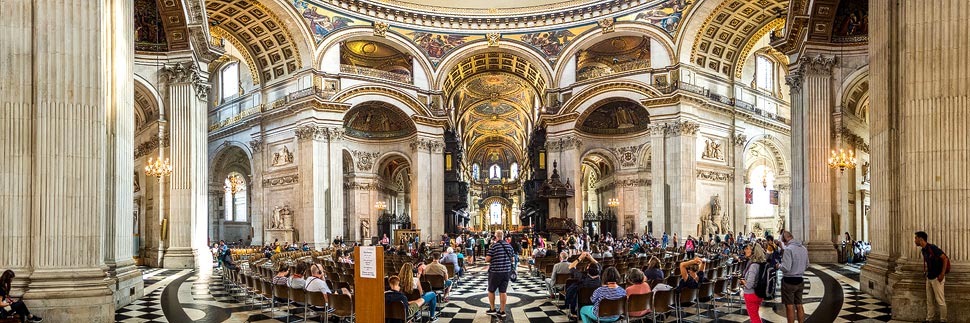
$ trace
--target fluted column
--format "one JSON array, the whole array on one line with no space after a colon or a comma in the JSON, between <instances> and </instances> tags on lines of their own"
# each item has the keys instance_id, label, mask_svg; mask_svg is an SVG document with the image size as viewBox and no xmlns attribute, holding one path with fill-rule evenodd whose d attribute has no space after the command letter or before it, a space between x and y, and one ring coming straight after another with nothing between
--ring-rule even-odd
<instances>
[{"instance_id":1,"label":"fluted column","mask_svg":"<svg viewBox=\"0 0 970 323\"><path fill-rule=\"evenodd\" d=\"M871 2L870 67L871 103L884 109L871 109L871 169L872 209L870 229L873 239L873 253L861 276L861 287L879 296L888 296L892 305L894 320L921 321L925 319L926 307L925 279L922 275L923 264L919 250L913 244L913 231L926 231L930 242L945 250L953 265L951 273L946 276L945 291L948 308L948 322L970 322L970 267L970 242L967 238L967 229L970 225L970 139L970 74L966 73L970 55L970 42L967 37L967 27L970 23L970 8L964 0L938 0L918 1L906 0L895 2Z\"/></svg>"},{"instance_id":2,"label":"fluted column","mask_svg":"<svg viewBox=\"0 0 970 323\"><path fill-rule=\"evenodd\" d=\"M167 87L167 99L171 117L170 130L170 155L173 171L169 178L171 196L167 240L163 264L164 268L193 268L198 248L205 244L207 222L207 158L207 128L206 105L204 100L207 96L207 90L196 66L191 62L183 62L162 68L161 72Z\"/></svg>"},{"instance_id":3,"label":"fluted column","mask_svg":"<svg viewBox=\"0 0 970 323\"><path fill-rule=\"evenodd\" d=\"M106 190L108 172L105 168L109 155L106 139L109 112L106 94L114 92L114 84L103 72L115 64L114 57L105 52L106 45L113 42L112 33L108 31L108 10L102 1L59 0L35 0L31 1L5 1L0 8L0 87L0 201L0 234L0 267L14 269L18 278L12 285L14 295L23 293L30 309L53 321L68 321L82 316L86 322L112 322L114 317L114 301L102 266L105 258L103 249Z\"/></svg>"},{"instance_id":4,"label":"fluted column","mask_svg":"<svg viewBox=\"0 0 970 323\"><path fill-rule=\"evenodd\" d=\"M264 244L265 224L268 216L271 216L265 205L264 198L263 173L265 160L264 153L265 146L260 134L255 136L248 144L252 153L253 165L251 183L248 194L250 195L252 204L249 211L253 234L251 244L256 245Z\"/></svg>"},{"instance_id":5,"label":"fluted column","mask_svg":"<svg viewBox=\"0 0 970 323\"><path fill-rule=\"evenodd\" d=\"M328 223L327 202L329 197L327 191L329 184L327 162L329 158L328 145L330 134L327 127L309 124L298 127L295 131L295 135L298 140L299 180L302 193L302 204L294 214L294 227L298 230L296 239L310 243L316 248L328 246L331 239ZM277 206L267 206L267 211Z\"/></svg>"},{"instance_id":6,"label":"fluted column","mask_svg":"<svg viewBox=\"0 0 970 323\"><path fill-rule=\"evenodd\" d=\"M411 143L413 165L411 165L412 174L411 203L411 219L417 226L424 238L436 239L444 232L443 193L443 179L444 173L441 156L445 143L440 139L420 136ZM440 189L436 183L440 181L442 183Z\"/></svg>"},{"instance_id":7,"label":"fluted column","mask_svg":"<svg viewBox=\"0 0 970 323\"><path fill-rule=\"evenodd\" d=\"M652 220L654 224L655 237L662 237L664 232L671 232L670 219L670 215L667 208L667 190L665 173L666 171L666 154L665 141L666 127L662 124L651 124L649 128L650 134L651 148L651 194Z\"/></svg>"},{"instance_id":8,"label":"fluted column","mask_svg":"<svg viewBox=\"0 0 970 323\"><path fill-rule=\"evenodd\" d=\"M669 194L671 221L671 230L685 238L689 235L697 236L697 226L699 222L699 215L696 211L696 136L699 129L699 123L682 119L667 124L667 131L669 135L666 139L667 147L667 171L666 182L670 189Z\"/></svg>"},{"instance_id":9,"label":"fluted column","mask_svg":"<svg viewBox=\"0 0 970 323\"><path fill-rule=\"evenodd\" d=\"M733 155L732 162L734 178L731 186L730 201L734 208L725 208L725 210L733 210L732 214L726 214L730 220L727 231L737 232L746 226L746 222L745 185L744 150L747 141L747 137L742 130L736 130L733 136L733 148L731 151Z\"/></svg>"},{"instance_id":10,"label":"fluted column","mask_svg":"<svg viewBox=\"0 0 970 323\"><path fill-rule=\"evenodd\" d=\"M832 181L833 171L828 168L827 162L832 146L832 131L831 118L834 102L832 94L832 68L835 63L835 57L816 56L803 56L797 63L797 68L789 77L789 84L793 87L801 87L798 96L793 89L793 124L799 126L793 128L794 159L797 172L795 176L801 179L801 183L795 183L801 190L794 198L793 231L797 239L807 242L810 261L814 263L833 263L837 261L837 253L833 244L834 234L832 230Z\"/></svg>"},{"instance_id":11,"label":"fluted column","mask_svg":"<svg viewBox=\"0 0 970 323\"><path fill-rule=\"evenodd\" d=\"M115 305L119 307L127 304L143 295L144 285L140 271L136 269L133 257L135 255L133 225L134 125L133 50L133 23L132 18L133 0L111 0L109 4L110 33L118 35L109 39L106 51L110 61L116 62L104 70L106 80L112 85L107 88L107 140L105 169L108 173L106 188L105 247L105 263L109 268L108 273L112 280L111 288L115 293Z\"/></svg>"},{"instance_id":12,"label":"fluted column","mask_svg":"<svg viewBox=\"0 0 970 323\"><path fill-rule=\"evenodd\" d=\"M332 240L335 236L345 236L345 223L343 181L343 127L332 127L328 128L327 145L327 193L327 209L329 234L328 239Z\"/></svg>"}]
</instances>

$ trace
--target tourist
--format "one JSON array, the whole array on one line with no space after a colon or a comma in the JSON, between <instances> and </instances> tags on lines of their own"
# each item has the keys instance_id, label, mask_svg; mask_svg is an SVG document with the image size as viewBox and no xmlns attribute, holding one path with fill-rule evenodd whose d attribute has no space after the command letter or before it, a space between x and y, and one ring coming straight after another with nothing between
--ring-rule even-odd
<instances>
[{"instance_id":1,"label":"tourist","mask_svg":"<svg viewBox=\"0 0 970 323\"><path fill-rule=\"evenodd\" d=\"M469 235L465 241L465 250L466 258L471 257L469 262L467 263L472 264L473 264L475 260L475 254L474 249L475 243L475 239L473 236Z\"/></svg>"},{"instance_id":2,"label":"tourist","mask_svg":"<svg viewBox=\"0 0 970 323\"><path fill-rule=\"evenodd\" d=\"M431 317L435 320L435 312L437 304L437 295L432 291L424 291L419 281L418 277L414 276L413 271L413 266L409 263L404 263L399 273L398 278L400 278L400 291L404 293L411 293L416 290L418 291L419 299L423 299L423 303L429 304L429 309Z\"/></svg>"},{"instance_id":3,"label":"tourist","mask_svg":"<svg viewBox=\"0 0 970 323\"><path fill-rule=\"evenodd\" d=\"M532 273L533 267L537 258L541 258L546 256L546 252L545 249L541 248L536 248L532 251L532 255L531 256L528 260L528 269L530 273ZM539 268L536 268L537 271L539 271Z\"/></svg>"},{"instance_id":4,"label":"tourist","mask_svg":"<svg viewBox=\"0 0 970 323\"><path fill-rule=\"evenodd\" d=\"M291 289L303 289L306 285L305 274L306 276L306 263L300 261L296 267L290 267L290 273L291 273L288 285Z\"/></svg>"},{"instance_id":5,"label":"tourist","mask_svg":"<svg viewBox=\"0 0 970 323\"><path fill-rule=\"evenodd\" d=\"M437 275L443 277L444 281L444 289L443 296L446 303L447 301L448 293L450 289L452 282L449 278L448 272L446 267L441 263L440 259L443 259L439 253L435 252L432 256L432 260L426 265L423 271L423 275ZM457 259L455 259L455 264L457 264ZM452 248L450 247L447 249L452 250Z\"/></svg>"},{"instance_id":6,"label":"tourist","mask_svg":"<svg viewBox=\"0 0 970 323\"><path fill-rule=\"evenodd\" d=\"M519 243L518 239L511 239L511 237L507 237L507 242L512 246L513 250L513 267L512 265L513 270L517 270L518 266L520 260L519 255L522 251L522 247Z\"/></svg>"},{"instance_id":7,"label":"tourist","mask_svg":"<svg viewBox=\"0 0 970 323\"><path fill-rule=\"evenodd\" d=\"M680 263L680 273L688 273L681 278L678 288L681 289L685 288L692 289L698 289L702 283L703 283L709 280L705 276L704 271L706 266L705 262L700 258L694 258L694 259L686 261Z\"/></svg>"},{"instance_id":8,"label":"tourist","mask_svg":"<svg viewBox=\"0 0 970 323\"><path fill-rule=\"evenodd\" d=\"M630 284L626 289L626 295L632 295L649 294L651 290L650 286L646 279L645 274L639 269L633 268L628 271L626 281ZM641 317L651 312L649 305L648 308L642 311L630 312L630 317Z\"/></svg>"},{"instance_id":9,"label":"tourist","mask_svg":"<svg viewBox=\"0 0 970 323\"><path fill-rule=\"evenodd\" d=\"M385 306L396 303L406 304L406 317L411 317L420 310L421 306L425 303L425 298L419 298L409 301L407 295L401 292L401 279L397 276L392 276L388 278L388 284L391 290L385 291ZM438 319L432 315L432 321Z\"/></svg>"},{"instance_id":10,"label":"tourist","mask_svg":"<svg viewBox=\"0 0 970 323\"><path fill-rule=\"evenodd\" d=\"M677 233L675 233L677 232L673 233L672 240L673 246L674 248L678 248L679 246L679 241Z\"/></svg>"},{"instance_id":11,"label":"tourist","mask_svg":"<svg viewBox=\"0 0 970 323\"><path fill-rule=\"evenodd\" d=\"M16 299L11 296L11 283L16 274L10 269L4 271L0 277L0 318L6 318L13 313L19 314L21 322L40 322L43 320L41 317L31 314L22 299Z\"/></svg>"},{"instance_id":12,"label":"tourist","mask_svg":"<svg viewBox=\"0 0 970 323\"><path fill-rule=\"evenodd\" d=\"M947 255L936 245L927 243L928 237L926 232L920 231L915 233L914 241L916 245L921 248L921 252L924 262L924 267L926 278L927 308L927 316L926 321L935 322L933 321L946 322L947 318L947 308L946 301L944 297L944 290L945 276L950 270L949 260ZM939 307L939 320L935 320L937 307Z\"/></svg>"},{"instance_id":13,"label":"tourist","mask_svg":"<svg viewBox=\"0 0 970 323\"><path fill-rule=\"evenodd\" d=\"M606 300L615 300L624 298L626 295L626 291L616 283L620 280L620 275L615 267L608 267L604 272L602 276L602 285L594 291L591 297L591 301L594 305L587 305L582 307L580 313L583 323L588 323L596 321L601 322L616 322L620 317L620 315L616 315L603 317L599 317L599 310L601 301Z\"/></svg>"},{"instance_id":14,"label":"tourist","mask_svg":"<svg viewBox=\"0 0 970 323\"><path fill-rule=\"evenodd\" d=\"M451 263L453 267L454 272L456 276L460 275L462 272L461 268L459 265L458 257L454 250L451 246L446 249L446 254L439 259L440 263Z\"/></svg>"},{"instance_id":15,"label":"tourist","mask_svg":"<svg viewBox=\"0 0 970 323\"><path fill-rule=\"evenodd\" d=\"M783 273L782 286L781 290L782 296L782 301L786 308L787 322L794 323L796 316L796 309L799 322L804 322L805 316L802 297L804 287L803 282L803 276L805 271L809 264L807 249L798 241L794 240L791 232L785 231L782 235L782 241L785 245L785 249L783 253L782 260L778 267Z\"/></svg>"},{"instance_id":16,"label":"tourist","mask_svg":"<svg viewBox=\"0 0 970 323\"><path fill-rule=\"evenodd\" d=\"M646 271L643 272L646 277L649 281L660 280L665 279L663 270L661 268L661 261L655 256L651 256L647 263Z\"/></svg>"},{"instance_id":17,"label":"tourist","mask_svg":"<svg viewBox=\"0 0 970 323\"><path fill-rule=\"evenodd\" d=\"M489 263L487 288L489 303L489 308L485 314L496 316L500 319L504 320L506 316L507 290L510 279L510 273L515 269L512 267L514 250L509 244L504 241L504 233L501 231L495 231L495 242L490 246L485 262ZM495 304L495 295L496 289L499 293L500 303L500 307L496 311Z\"/></svg>"},{"instance_id":18,"label":"tourist","mask_svg":"<svg viewBox=\"0 0 970 323\"><path fill-rule=\"evenodd\" d=\"M601 281L599 277L600 272L598 263L590 261L581 261L580 265L575 266L571 265L571 273L575 279L579 275L577 283L566 286L566 298L565 303L569 311L570 319L575 320L579 314L578 301L579 291L583 288L596 288L601 285ZM584 252L580 257L581 259L585 255L589 259L593 259Z\"/></svg>"},{"instance_id":19,"label":"tourist","mask_svg":"<svg viewBox=\"0 0 970 323\"><path fill-rule=\"evenodd\" d=\"M551 277L545 280L549 294L549 298L555 298L556 294L558 293L558 289L563 288L565 285L555 285L556 280L558 275L568 275L570 270L570 264L567 260L569 255L565 252L559 252L559 258L560 262L555 264L552 270Z\"/></svg>"},{"instance_id":20,"label":"tourist","mask_svg":"<svg viewBox=\"0 0 970 323\"><path fill-rule=\"evenodd\" d=\"M692 236L689 235L685 241L685 249L687 256L687 258L691 258L690 259L694 258L695 250L695 241Z\"/></svg>"},{"instance_id":21,"label":"tourist","mask_svg":"<svg viewBox=\"0 0 970 323\"><path fill-rule=\"evenodd\" d=\"M331 289L327 285L324 278L323 269L322 265L318 264L313 264L310 269L311 277L306 280L306 285L304 288L305 292L316 293L318 292L323 294L325 301L329 301L329 294L331 293ZM333 312L333 308L328 307L326 312Z\"/></svg>"},{"instance_id":22,"label":"tourist","mask_svg":"<svg viewBox=\"0 0 970 323\"><path fill-rule=\"evenodd\" d=\"M557 253L560 253L566 250L566 243L563 238L563 237L560 236L556 243L557 249Z\"/></svg>"},{"instance_id":23,"label":"tourist","mask_svg":"<svg viewBox=\"0 0 970 323\"><path fill-rule=\"evenodd\" d=\"M380 243L383 248L387 249L390 241L388 235L385 233L384 233L381 238Z\"/></svg>"},{"instance_id":24,"label":"tourist","mask_svg":"<svg viewBox=\"0 0 970 323\"><path fill-rule=\"evenodd\" d=\"M666 249L669 241L669 237L667 233L668 232L664 232L662 238L662 243L661 248Z\"/></svg>"},{"instance_id":25,"label":"tourist","mask_svg":"<svg viewBox=\"0 0 970 323\"><path fill-rule=\"evenodd\" d=\"M289 279L289 268L281 263L278 267L276 276L273 277L271 281L273 285L281 285L285 286L288 285Z\"/></svg>"},{"instance_id":26,"label":"tourist","mask_svg":"<svg viewBox=\"0 0 970 323\"><path fill-rule=\"evenodd\" d=\"M755 293L755 288L758 284L758 280L762 277L760 274L762 270L766 270L767 262L765 251L760 244L750 244L743 249L746 256L751 260L744 271L743 277L740 282L743 286L744 301L746 306L747 311L752 323L758 323L762 322L759 312L759 308L764 300Z\"/></svg>"}]
</instances>

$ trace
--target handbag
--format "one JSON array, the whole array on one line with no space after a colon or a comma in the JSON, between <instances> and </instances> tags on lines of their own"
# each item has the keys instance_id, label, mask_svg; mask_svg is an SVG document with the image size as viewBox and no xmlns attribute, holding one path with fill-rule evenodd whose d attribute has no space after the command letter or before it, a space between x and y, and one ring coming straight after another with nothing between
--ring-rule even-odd
<instances>
[{"instance_id":1,"label":"handbag","mask_svg":"<svg viewBox=\"0 0 970 323\"><path fill-rule=\"evenodd\" d=\"M514 267L512 267L509 273L509 278L511 282L517 282L517 273ZM509 258L510 265L514 266L514 257L506 248L506 253L510 259Z\"/></svg>"}]
</instances>

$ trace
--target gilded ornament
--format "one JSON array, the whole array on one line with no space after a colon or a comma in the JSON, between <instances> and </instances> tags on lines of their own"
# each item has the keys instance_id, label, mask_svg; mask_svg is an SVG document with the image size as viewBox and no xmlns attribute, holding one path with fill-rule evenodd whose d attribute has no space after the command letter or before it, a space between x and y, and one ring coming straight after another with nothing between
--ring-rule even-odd
<instances>
[{"instance_id":1,"label":"gilded ornament","mask_svg":"<svg viewBox=\"0 0 970 323\"><path fill-rule=\"evenodd\" d=\"M388 31L389 26L390 25L385 22L379 21L375 21L373 24L373 35L375 36L382 37L386 37L387 29Z\"/></svg>"}]
</instances>

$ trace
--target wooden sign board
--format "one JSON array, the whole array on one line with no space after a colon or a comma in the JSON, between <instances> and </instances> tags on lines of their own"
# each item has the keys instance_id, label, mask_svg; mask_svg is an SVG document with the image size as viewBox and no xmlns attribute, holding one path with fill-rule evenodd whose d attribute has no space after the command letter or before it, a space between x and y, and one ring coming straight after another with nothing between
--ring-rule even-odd
<instances>
[{"instance_id":1,"label":"wooden sign board","mask_svg":"<svg viewBox=\"0 0 970 323\"><path fill-rule=\"evenodd\" d=\"M355 248L354 255L355 270L354 275L354 303L356 322L384 322L384 316L385 312L384 305L384 251L382 246L364 247L359 246Z\"/></svg>"}]
</instances>

